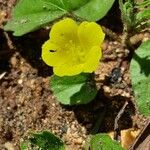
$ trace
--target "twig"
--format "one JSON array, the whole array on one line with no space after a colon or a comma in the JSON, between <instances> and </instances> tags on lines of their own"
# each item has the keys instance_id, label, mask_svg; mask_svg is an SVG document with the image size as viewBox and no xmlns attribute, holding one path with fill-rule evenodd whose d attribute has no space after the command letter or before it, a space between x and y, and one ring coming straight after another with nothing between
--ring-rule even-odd
<instances>
[{"instance_id":1,"label":"twig","mask_svg":"<svg viewBox=\"0 0 150 150\"><path fill-rule=\"evenodd\" d=\"M4 73L0 74L0 80L5 76L6 72L2 72Z\"/></svg>"},{"instance_id":2,"label":"twig","mask_svg":"<svg viewBox=\"0 0 150 150\"><path fill-rule=\"evenodd\" d=\"M4 34L7 40L7 42L9 49L15 49L15 46L14 48L13 43L9 36L7 32L4 31Z\"/></svg>"},{"instance_id":3,"label":"twig","mask_svg":"<svg viewBox=\"0 0 150 150\"><path fill-rule=\"evenodd\" d=\"M118 134L120 137L120 131L118 122L123 114L125 109L128 104L128 100L127 102L126 100L123 106L120 110L115 119L114 132L114 139L118 141L120 141L119 136L118 138Z\"/></svg>"},{"instance_id":4,"label":"twig","mask_svg":"<svg viewBox=\"0 0 150 150\"><path fill-rule=\"evenodd\" d=\"M145 124L144 128L142 130L139 134L135 141L134 142L129 148L129 150L142 149L146 149L144 150L150 149L150 143L149 136L150 122L150 118L148 118L146 123Z\"/></svg>"}]
</instances>

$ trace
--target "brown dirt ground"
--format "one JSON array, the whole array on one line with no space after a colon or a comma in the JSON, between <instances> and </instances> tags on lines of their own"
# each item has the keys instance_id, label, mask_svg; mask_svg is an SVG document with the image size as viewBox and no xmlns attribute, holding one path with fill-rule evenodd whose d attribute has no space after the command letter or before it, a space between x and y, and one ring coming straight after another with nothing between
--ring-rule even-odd
<instances>
[{"instance_id":1,"label":"brown dirt ground","mask_svg":"<svg viewBox=\"0 0 150 150\"><path fill-rule=\"evenodd\" d=\"M26 137L27 133L30 131L35 131L48 130L61 137L66 144L69 150L78 150L83 149L83 146L87 138L92 132L96 122L101 116L101 112L106 111L102 122L99 126L99 131L104 132L108 132L114 130L114 120L122 106L124 105L125 101L130 102L119 122L119 129L127 129L133 127L141 128L144 124L144 118L140 117L134 107L134 98L132 94L132 91L129 72L128 50L123 48L118 42L106 37L105 41L102 47L103 49L103 58L98 69L95 73L96 75L95 80L97 80L97 87L100 91L94 101L87 105L75 106L63 106L57 102L49 86L50 77L52 74L52 68L45 65L41 59L41 45L48 37L48 31L46 29L42 29L36 32L28 34L22 37L17 38L12 36L11 33L5 33L1 26L0 33L0 150L9 149L8 147L18 150L20 140ZM102 20L101 23L118 33L118 37L121 34L122 26L116 14L114 14L119 12L117 11L113 13L113 8L109 13L109 15ZM16 0L0 0L0 25L10 17L10 12ZM111 75L113 68L119 68L121 71L119 79L116 82ZM141 33L141 39L144 40L149 37L149 33ZM113 21L108 23L107 21L109 17L114 17ZM119 25L116 26L117 20Z\"/></svg>"}]
</instances>

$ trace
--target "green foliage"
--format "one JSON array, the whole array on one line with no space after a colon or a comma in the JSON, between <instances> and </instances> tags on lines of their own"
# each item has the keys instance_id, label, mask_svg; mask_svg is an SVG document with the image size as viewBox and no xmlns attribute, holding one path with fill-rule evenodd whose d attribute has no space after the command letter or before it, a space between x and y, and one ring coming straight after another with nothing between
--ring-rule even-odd
<instances>
[{"instance_id":1,"label":"green foliage","mask_svg":"<svg viewBox=\"0 0 150 150\"><path fill-rule=\"evenodd\" d=\"M144 10L139 12L136 16L137 23L140 23L150 19L150 9L146 9Z\"/></svg>"},{"instance_id":2,"label":"green foliage","mask_svg":"<svg viewBox=\"0 0 150 150\"><path fill-rule=\"evenodd\" d=\"M145 0L145 1L141 3L137 3L136 8L137 6L137 9L141 10L136 14L135 19L136 17L136 25L138 30L145 28L150 26L150 7L149 9L150 4L150 0Z\"/></svg>"},{"instance_id":3,"label":"green foliage","mask_svg":"<svg viewBox=\"0 0 150 150\"><path fill-rule=\"evenodd\" d=\"M26 142L22 142L20 145L20 149L23 150L28 150L28 143Z\"/></svg>"},{"instance_id":4,"label":"green foliage","mask_svg":"<svg viewBox=\"0 0 150 150\"><path fill-rule=\"evenodd\" d=\"M34 147L39 148L42 150L65 150L65 146L63 142L57 137L51 133L47 131L44 131L40 133L32 133L31 137L30 137L28 142L25 142L21 143L21 150L28 150L28 145L30 145L30 148L34 149L36 148Z\"/></svg>"},{"instance_id":5,"label":"green foliage","mask_svg":"<svg viewBox=\"0 0 150 150\"><path fill-rule=\"evenodd\" d=\"M79 10L74 11L74 14L84 19L91 21L97 21L105 16L110 8L111 8L115 0L90 0L87 4L78 9Z\"/></svg>"},{"instance_id":6,"label":"green foliage","mask_svg":"<svg viewBox=\"0 0 150 150\"><path fill-rule=\"evenodd\" d=\"M12 15L12 20L8 22L4 28L5 30L9 31L14 31L13 35L17 36L20 36L27 33L38 29L48 24L49 23L54 21L59 18L64 16L65 15L72 15L74 16L83 18L85 20L96 21L100 19L105 16L108 11L111 7L114 1L115 0L20 0L17 4L13 10Z\"/></svg>"},{"instance_id":7,"label":"green foliage","mask_svg":"<svg viewBox=\"0 0 150 150\"><path fill-rule=\"evenodd\" d=\"M131 68L130 66L131 73L132 83L135 94L135 95L139 109L139 110L142 114L146 116L150 115L150 40L141 44L139 48L136 51L131 62Z\"/></svg>"},{"instance_id":8,"label":"green foliage","mask_svg":"<svg viewBox=\"0 0 150 150\"><path fill-rule=\"evenodd\" d=\"M132 0L128 0L124 3L123 4L123 0L119 0L119 7L121 11L121 17L125 30L128 32L134 27L135 23L135 16L133 12L134 8L134 2L133 4Z\"/></svg>"},{"instance_id":9,"label":"green foliage","mask_svg":"<svg viewBox=\"0 0 150 150\"><path fill-rule=\"evenodd\" d=\"M135 22L135 17L133 11L134 7L132 2L131 4L131 1L129 1L125 2L125 4L123 6L125 18L128 28L130 28L134 26Z\"/></svg>"},{"instance_id":10,"label":"green foliage","mask_svg":"<svg viewBox=\"0 0 150 150\"><path fill-rule=\"evenodd\" d=\"M97 93L97 91L96 86L92 83L91 78L91 74L78 74L80 75L73 76L69 76L59 77L54 75L51 80L51 89L53 90L54 94L57 98L57 100L63 104L71 105L80 104L84 104L88 103L92 100L93 100Z\"/></svg>"},{"instance_id":11,"label":"green foliage","mask_svg":"<svg viewBox=\"0 0 150 150\"><path fill-rule=\"evenodd\" d=\"M139 8L145 7L149 7L150 5L150 0L144 0L144 1L136 4L136 7L138 8L141 7Z\"/></svg>"},{"instance_id":12,"label":"green foliage","mask_svg":"<svg viewBox=\"0 0 150 150\"><path fill-rule=\"evenodd\" d=\"M136 4L134 0L128 0L124 3L123 4L123 0L119 0L120 10L121 10L122 18L123 23L126 28L127 32L139 31L146 27L148 27L150 24L150 10L149 8L150 0L147 0L141 3L137 2Z\"/></svg>"},{"instance_id":13,"label":"green foliage","mask_svg":"<svg viewBox=\"0 0 150 150\"><path fill-rule=\"evenodd\" d=\"M91 138L90 145L91 150L123 150L123 149L120 144L116 141L111 139L107 134L103 133L99 134L97 134L92 136Z\"/></svg>"},{"instance_id":14,"label":"green foliage","mask_svg":"<svg viewBox=\"0 0 150 150\"><path fill-rule=\"evenodd\" d=\"M16 36L20 36L31 31L35 30L60 17L66 13L66 10L60 6L57 0L55 3L50 2L46 2L49 0L20 0L15 7L12 14L12 19L4 28L5 30L9 30L14 31L14 35Z\"/></svg>"}]
</instances>

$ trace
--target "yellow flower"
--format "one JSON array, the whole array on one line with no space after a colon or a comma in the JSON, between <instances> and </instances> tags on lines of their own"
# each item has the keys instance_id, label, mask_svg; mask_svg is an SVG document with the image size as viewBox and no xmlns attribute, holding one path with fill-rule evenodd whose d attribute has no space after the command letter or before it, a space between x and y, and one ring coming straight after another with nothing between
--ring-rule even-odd
<instances>
[{"instance_id":1,"label":"yellow flower","mask_svg":"<svg viewBox=\"0 0 150 150\"><path fill-rule=\"evenodd\" d=\"M42 49L42 58L46 64L53 67L54 74L58 75L59 76L71 76L76 75L82 73L80 72L90 73L96 70L98 66L99 62L99 60L102 56L102 54L100 46L102 43L104 39L105 34L103 32L100 26L94 22L89 22L85 21L83 22L79 25L73 20L69 18L60 21L53 25L51 30L50 33L50 39L43 44Z\"/></svg>"}]
</instances>

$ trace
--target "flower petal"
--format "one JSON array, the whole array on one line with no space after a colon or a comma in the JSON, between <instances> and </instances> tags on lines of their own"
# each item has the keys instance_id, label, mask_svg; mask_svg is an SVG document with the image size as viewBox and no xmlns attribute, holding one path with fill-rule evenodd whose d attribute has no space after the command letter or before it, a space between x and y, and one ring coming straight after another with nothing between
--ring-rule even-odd
<instances>
[{"instance_id":1,"label":"flower petal","mask_svg":"<svg viewBox=\"0 0 150 150\"><path fill-rule=\"evenodd\" d=\"M79 74L82 72L90 73L96 70L98 66L99 62L99 58L100 59L102 55L100 45L103 41L105 35L99 25L93 22L83 22L78 26L74 20L67 18L65 19L60 21L53 25L53 26L50 33L50 39L43 44L42 49L42 58L48 66L53 66L54 74L58 75L59 76L71 76Z\"/></svg>"},{"instance_id":2,"label":"flower petal","mask_svg":"<svg viewBox=\"0 0 150 150\"><path fill-rule=\"evenodd\" d=\"M66 43L67 44L70 40L71 41L75 42L78 41L77 32L78 26L75 21L69 18L67 18L65 19L60 21L53 25L53 26L50 33L50 38L51 42L53 42L61 46L62 47L64 47Z\"/></svg>"},{"instance_id":3,"label":"flower petal","mask_svg":"<svg viewBox=\"0 0 150 150\"><path fill-rule=\"evenodd\" d=\"M42 58L47 65L52 66L59 66L66 63L66 62L70 61L71 57L72 57L70 53L67 53L67 51L64 51L60 50L60 49L57 45L53 43L49 40L45 42L42 47Z\"/></svg>"},{"instance_id":4,"label":"flower petal","mask_svg":"<svg viewBox=\"0 0 150 150\"><path fill-rule=\"evenodd\" d=\"M78 36L82 46L85 47L86 45L86 48L90 49L94 46L99 45L103 42L105 34L103 32L101 26L94 22L85 22L87 21L83 22L79 25L78 32Z\"/></svg>"},{"instance_id":5,"label":"flower petal","mask_svg":"<svg viewBox=\"0 0 150 150\"><path fill-rule=\"evenodd\" d=\"M64 64L66 65L55 67L53 68L54 74L58 75L59 76L71 76L79 74L82 72L83 72L83 64L73 65L75 66L69 65Z\"/></svg>"},{"instance_id":6,"label":"flower petal","mask_svg":"<svg viewBox=\"0 0 150 150\"><path fill-rule=\"evenodd\" d=\"M97 69L99 64L99 61L102 56L102 52L100 47L98 46L94 46L89 52L86 57L87 60L85 64L84 63L84 68L83 72L90 73L91 73Z\"/></svg>"}]
</instances>

